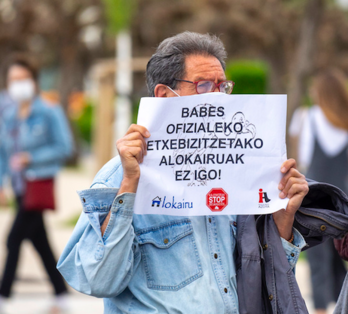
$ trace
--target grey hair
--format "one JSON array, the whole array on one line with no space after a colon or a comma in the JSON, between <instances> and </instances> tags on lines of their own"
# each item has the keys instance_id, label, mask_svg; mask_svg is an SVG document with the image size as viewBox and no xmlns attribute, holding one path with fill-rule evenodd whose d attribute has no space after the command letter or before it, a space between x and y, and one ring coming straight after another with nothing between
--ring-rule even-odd
<instances>
[{"instance_id":1,"label":"grey hair","mask_svg":"<svg viewBox=\"0 0 348 314\"><path fill-rule=\"evenodd\" d=\"M177 83L174 79L182 79L185 75L185 57L191 55L195 55L212 56L218 59L224 71L225 69L225 61L227 54L224 46L221 40L216 35L202 34L186 31L164 40L160 43L157 49L148 62L146 72L146 81L149 95L153 97L154 95L154 90L157 84L165 84L175 90Z\"/></svg>"}]
</instances>

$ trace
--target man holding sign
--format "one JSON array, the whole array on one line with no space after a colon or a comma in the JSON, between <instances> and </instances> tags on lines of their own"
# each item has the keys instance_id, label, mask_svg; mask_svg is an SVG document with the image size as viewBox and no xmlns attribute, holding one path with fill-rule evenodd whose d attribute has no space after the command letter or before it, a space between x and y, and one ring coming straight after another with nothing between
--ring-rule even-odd
<instances>
[{"instance_id":1,"label":"man holding sign","mask_svg":"<svg viewBox=\"0 0 348 314\"><path fill-rule=\"evenodd\" d=\"M132 125L125 136L117 142L119 155L102 168L95 179L91 189L79 192L83 207L83 211L72 236L58 263L58 268L70 285L81 292L103 298L106 313L308 313L297 285L293 271L300 252L305 246L319 243L329 237L341 237L348 229L347 198L341 191L329 185L306 181L305 177L297 171L295 160L285 160L284 138L285 96L257 96L253 99L241 96L230 96L234 83L227 80L224 73L226 53L221 41L214 36L185 32L163 41L148 63L146 76L150 97L142 100L137 125ZM249 110L253 101L259 103L260 109ZM264 110L265 122L259 122L258 115ZM273 132L267 132L267 123L269 128L283 133L279 136ZM258 170L258 160L264 160ZM234 103L240 111L233 109Z\"/></svg>"}]
</instances>

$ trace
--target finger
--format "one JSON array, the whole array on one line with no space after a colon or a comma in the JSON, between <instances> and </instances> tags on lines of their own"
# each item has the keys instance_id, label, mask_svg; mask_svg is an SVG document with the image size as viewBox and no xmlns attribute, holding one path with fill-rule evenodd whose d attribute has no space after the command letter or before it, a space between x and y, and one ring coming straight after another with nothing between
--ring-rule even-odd
<instances>
[{"instance_id":1,"label":"finger","mask_svg":"<svg viewBox=\"0 0 348 314\"><path fill-rule=\"evenodd\" d=\"M125 146L130 147L140 147L142 150L142 154L144 157L146 150L146 149L145 145L142 140L135 140L133 141L128 141L124 143Z\"/></svg>"},{"instance_id":2,"label":"finger","mask_svg":"<svg viewBox=\"0 0 348 314\"><path fill-rule=\"evenodd\" d=\"M301 183L297 183L293 185L292 185L287 194L287 196L290 200L295 194L301 195L303 196L307 194L307 190L305 185Z\"/></svg>"},{"instance_id":3,"label":"finger","mask_svg":"<svg viewBox=\"0 0 348 314\"><path fill-rule=\"evenodd\" d=\"M120 139L123 141L133 140L138 139L144 139L144 137L140 132L136 131L137 132L133 132L126 135L122 138Z\"/></svg>"},{"instance_id":4,"label":"finger","mask_svg":"<svg viewBox=\"0 0 348 314\"><path fill-rule=\"evenodd\" d=\"M136 132L129 134L124 137L123 143L124 142L135 140L140 140L142 143L144 153L146 156L147 150L147 145L145 140L142 134L138 132Z\"/></svg>"},{"instance_id":5,"label":"finger","mask_svg":"<svg viewBox=\"0 0 348 314\"><path fill-rule=\"evenodd\" d=\"M129 147L140 147L143 151L144 149L143 141L139 139L135 140L133 140L124 142L123 145Z\"/></svg>"},{"instance_id":6,"label":"finger","mask_svg":"<svg viewBox=\"0 0 348 314\"><path fill-rule=\"evenodd\" d=\"M142 155L142 148L140 147L126 147L128 146L121 144L123 145L121 145L117 147L120 157L121 157L122 165L126 166L125 165L134 158L138 161L138 164L141 160L142 159L138 157Z\"/></svg>"},{"instance_id":7,"label":"finger","mask_svg":"<svg viewBox=\"0 0 348 314\"><path fill-rule=\"evenodd\" d=\"M301 185L306 183L306 181L305 181L301 178L290 177L285 186L282 190L280 194L281 199L282 198L289 197L289 192L293 186L293 185L300 184L302 184Z\"/></svg>"},{"instance_id":8,"label":"finger","mask_svg":"<svg viewBox=\"0 0 348 314\"><path fill-rule=\"evenodd\" d=\"M146 142L143 136L138 132L134 132L120 139L116 142L116 146L119 151L120 151L122 147L126 145L127 147L127 144L129 141L138 140L142 142L142 146L144 154L146 155L147 153L147 147Z\"/></svg>"},{"instance_id":9,"label":"finger","mask_svg":"<svg viewBox=\"0 0 348 314\"><path fill-rule=\"evenodd\" d=\"M126 136L122 141L118 142L119 145L127 145L128 142L139 141L141 142L141 145L138 145L142 147L144 152L148 151L147 150L147 146L146 142L144 138L140 133L136 132L137 133L133 133Z\"/></svg>"},{"instance_id":10,"label":"finger","mask_svg":"<svg viewBox=\"0 0 348 314\"><path fill-rule=\"evenodd\" d=\"M290 170L284 175L279 184L278 188L279 190L283 190L287 183L290 177L300 178L304 180L305 180L305 176L301 174L298 170L294 168L290 168Z\"/></svg>"},{"instance_id":11,"label":"finger","mask_svg":"<svg viewBox=\"0 0 348 314\"><path fill-rule=\"evenodd\" d=\"M296 212L300 207L302 203L303 199L303 195L299 194L295 194L290 200L287 206L286 211L289 211L291 213Z\"/></svg>"},{"instance_id":12,"label":"finger","mask_svg":"<svg viewBox=\"0 0 348 314\"><path fill-rule=\"evenodd\" d=\"M129 128L125 135L127 135L134 132L138 132L142 134L142 136L146 138L150 137L150 134L148 130L144 127L139 125L133 124L129 127Z\"/></svg>"},{"instance_id":13,"label":"finger","mask_svg":"<svg viewBox=\"0 0 348 314\"><path fill-rule=\"evenodd\" d=\"M297 182L292 185L286 193L285 194L283 190L279 195L281 199L282 198L288 197L290 200L294 195L298 194L302 196L303 197L307 194L309 190L308 183L306 182Z\"/></svg>"},{"instance_id":14,"label":"finger","mask_svg":"<svg viewBox=\"0 0 348 314\"><path fill-rule=\"evenodd\" d=\"M130 147L127 149L127 153L131 156L135 158L139 162L137 163L141 163L143 159L143 157L142 148L140 147Z\"/></svg>"},{"instance_id":15,"label":"finger","mask_svg":"<svg viewBox=\"0 0 348 314\"><path fill-rule=\"evenodd\" d=\"M289 159L287 160L282 164L281 168L281 172L284 173L284 174L288 172L290 168L297 168L296 163L297 162L293 159Z\"/></svg>"}]
</instances>

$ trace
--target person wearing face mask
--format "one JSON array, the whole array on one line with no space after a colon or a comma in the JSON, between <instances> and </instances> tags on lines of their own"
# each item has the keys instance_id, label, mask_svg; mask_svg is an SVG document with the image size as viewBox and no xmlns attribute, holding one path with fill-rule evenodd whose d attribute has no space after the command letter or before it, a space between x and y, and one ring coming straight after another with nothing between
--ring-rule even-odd
<instances>
[{"instance_id":1,"label":"person wearing face mask","mask_svg":"<svg viewBox=\"0 0 348 314\"><path fill-rule=\"evenodd\" d=\"M10 98L8 93L6 89L1 91L0 92L0 126L2 123L2 117L4 113L6 110L7 109L17 104ZM0 193L0 205L3 204L3 205L6 204L6 199L3 193ZM0 151L0 155L2 153L1 149ZM1 143L1 138L0 140L0 145Z\"/></svg>"},{"instance_id":2,"label":"person wearing face mask","mask_svg":"<svg viewBox=\"0 0 348 314\"><path fill-rule=\"evenodd\" d=\"M17 105L7 109L3 114L0 129L0 202L4 205L6 198L3 189L4 177L9 176L15 197L17 212L7 240L8 253L0 287L0 314L6 298L10 296L19 257L21 243L25 239L29 239L39 254L55 291L55 302L50 310L53 313L60 313L66 309L66 295L67 289L63 279L56 269L56 262L47 238L43 217L43 211L47 209L54 209L54 178L64 162L72 153L73 145L69 126L62 109L58 106L49 105L39 96L37 80L38 76L36 68L26 59L22 57L14 57L8 65L6 72L7 91L9 96Z\"/></svg>"},{"instance_id":3,"label":"person wearing face mask","mask_svg":"<svg viewBox=\"0 0 348 314\"><path fill-rule=\"evenodd\" d=\"M348 194L348 187L347 183L348 175L348 94L346 85L347 79L344 73L340 69L330 68L322 71L315 76L309 91L311 98L315 104L309 108L300 107L295 112L290 126L289 133L297 147L299 164L303 169L308 177L320 182L326 182L336 186ZM346 273L345 265L335 249L333 238L307 251L307 259L310 267L312 292L315 314L327 314L330 303L337 301Z\"/></svg>"}]
</instances>

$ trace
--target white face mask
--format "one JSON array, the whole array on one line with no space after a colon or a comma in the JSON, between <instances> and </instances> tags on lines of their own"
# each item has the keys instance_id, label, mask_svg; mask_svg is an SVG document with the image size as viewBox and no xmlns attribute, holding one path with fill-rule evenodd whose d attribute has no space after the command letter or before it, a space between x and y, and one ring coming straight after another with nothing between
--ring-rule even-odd
<instances>
[{"instance_id":1,"label":"white face mask","mask_svg":"<svg viewBox=\"0 0 348 314\"><path fill-rule=\"evenodd\" d=\"M23 79L25 80L20 80L11 82L8 87L8 92L11 98L15 101L19 103L29 101L33 99L35 95L35 84L33 80L31 79Z\"/></svg>"}]
</instances>

